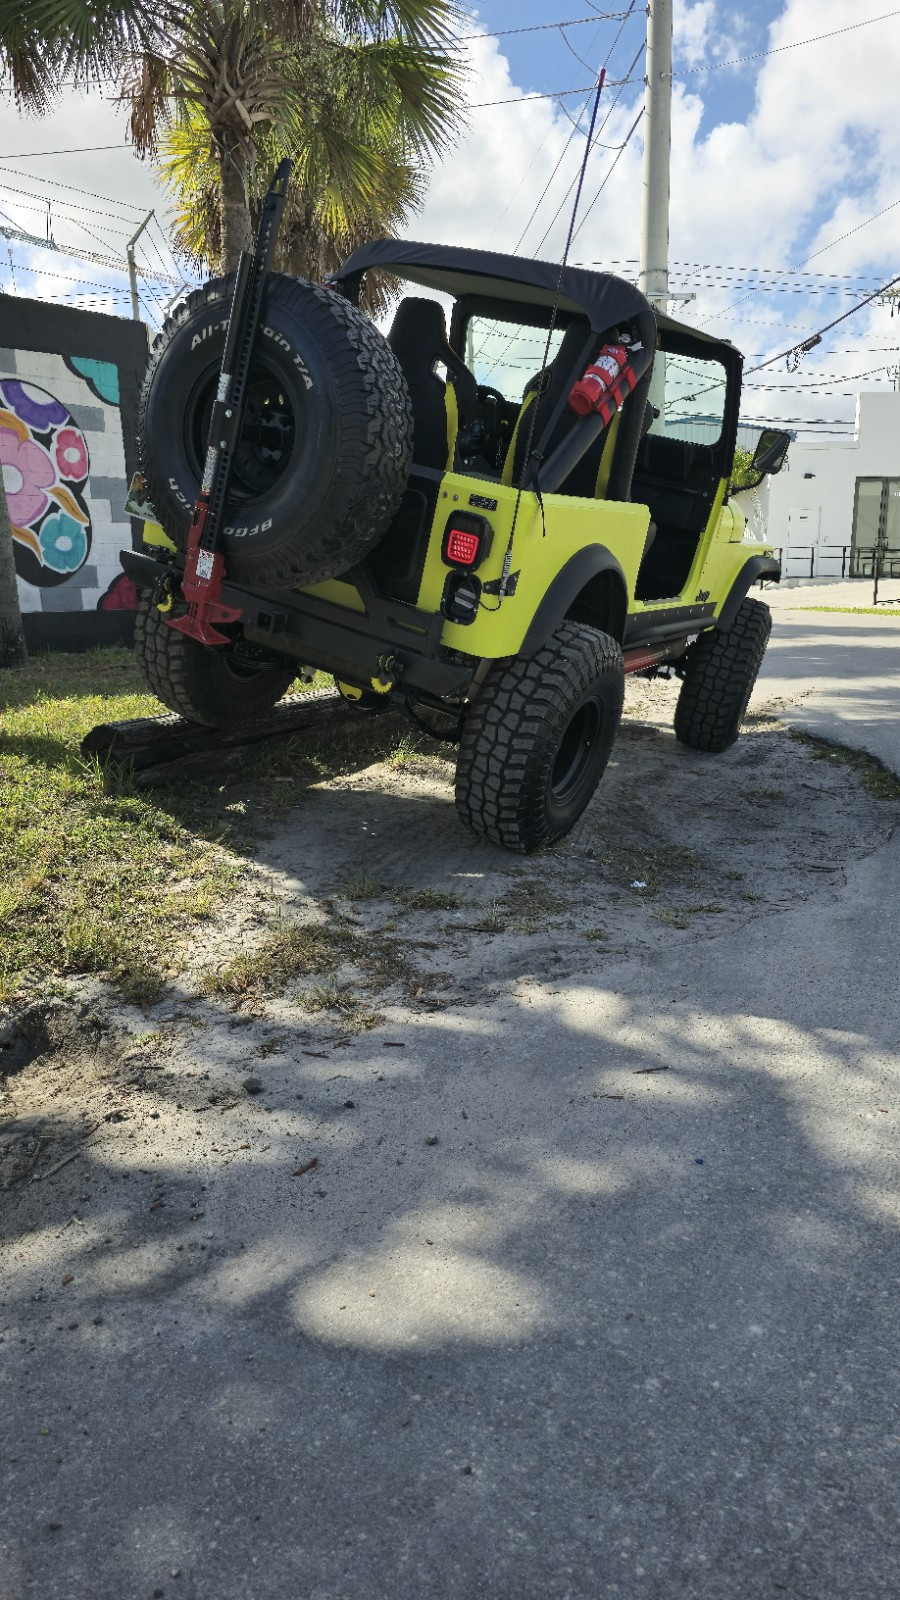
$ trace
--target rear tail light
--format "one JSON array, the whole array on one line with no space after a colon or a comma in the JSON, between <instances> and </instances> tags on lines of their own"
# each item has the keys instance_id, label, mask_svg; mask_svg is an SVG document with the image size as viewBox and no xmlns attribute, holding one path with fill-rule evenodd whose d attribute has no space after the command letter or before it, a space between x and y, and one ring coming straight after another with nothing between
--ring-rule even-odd
<instances>
[{"instance_id":1,"label":"rear tail light","mask_svg":"<svg viewBox=\"0 0 900 1600\"><path fill-rule=\"evenodd\" d=\"M485 518L463 512L451 514L446 526L442 544L442 559L446 565L460 570L471 571L481 563L489 552L492 538L492 528Z\"/></svg>"}]
</instances>

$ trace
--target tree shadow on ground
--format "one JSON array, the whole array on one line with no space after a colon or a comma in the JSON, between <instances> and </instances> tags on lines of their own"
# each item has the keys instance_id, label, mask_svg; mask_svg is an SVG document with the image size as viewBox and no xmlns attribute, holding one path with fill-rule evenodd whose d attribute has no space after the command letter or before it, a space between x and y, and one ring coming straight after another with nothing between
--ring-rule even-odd
<instances>
[{"instance_id":1,"label":"tree shadow on ground","mask_svg":"<svg viewBox=\"0 0 900 1600\"><path fill-rule=\"evenodd\" d=\"M768 730L713 769L661 738L626 742L585 825L561 856L522 864L465 840L439 791L322 793L264 847L260 864L293 904L336 892L338 862L388 887L450 883L482 908L531 884L564 904L523 919L524 933L470 933L471 907L407 913L391 895L338 902L374 942L385 922L406 916L424 993L382 983L383 1023L357 1034L303 1004L306 984L237 1001L177 993L142 1026L166 1035L120 1069L101 1065L111 1117L57 1176L10 1191L4 1322L8 1526L0 1560L0 1592L115 1600L162 1591L201 1600L366 1597L692 1597L893 1595L897 1557L894 1509L900 1392L895 1364L897 1011L883 929L900 869L890 849L866 842L879 804L797 749ZM725 909L677 931L653 913L694 885L660 871L652 904L627 881L631 848L693 850L698 885L721 892ZM802 870L834 849L843 840L839 877ZM607 942L582 937L602 906ZM427 978L427 957L450 971L446 987ZM264 1085L252 1098L240 1086L251 1071Z\"/></svg>"}]
</instances>

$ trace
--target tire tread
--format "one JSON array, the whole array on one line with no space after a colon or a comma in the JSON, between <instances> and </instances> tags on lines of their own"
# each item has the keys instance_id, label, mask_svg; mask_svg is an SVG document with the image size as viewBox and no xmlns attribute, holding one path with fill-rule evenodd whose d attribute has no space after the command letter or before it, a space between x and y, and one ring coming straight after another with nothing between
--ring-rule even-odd
<instances>
[{"instance_id":1,"label":"tire tread","mask_svg":"<svg viewBox=\"0 0 900 1600\"><path fill-rule=\"evenodd\" d=\"M735 742L763 659L771 630L771 612L764 603L748 598L742 602L730 630L704 632L692 647L687 658L684 677L675 712L674 725L677 740L690 748L708 753L722 753Z\"/></svg>"}]
</instances>

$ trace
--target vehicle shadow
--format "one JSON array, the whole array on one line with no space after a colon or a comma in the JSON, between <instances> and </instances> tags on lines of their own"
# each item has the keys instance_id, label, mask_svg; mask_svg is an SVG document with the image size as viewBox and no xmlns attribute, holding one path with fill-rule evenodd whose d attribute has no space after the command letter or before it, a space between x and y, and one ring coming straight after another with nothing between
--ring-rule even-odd
<instances>
[{"instance_id":1,"label":"vehicle shadow","mask_svg":"<svg viewBox=\"0 0 900 1600\"><path fill-rule=\"evenodd\" d=\"M162 1591L202 1600L364 1597L627 1597L890 1596L896 1571L895 1468L899 1403L892 1284L898 1270L896 993L883 926L900 868L873 822L895 812L764 723L716 764L682 751L659 730L629 730L583 824L560 853L522 862L469 839L457 826L443 769L380 769L350 788L329 777L258 848L257 869L286 915L317 916L376 951L400 939L407 968L372 977L355 948L341 979L382 1017L359 1030L342 1013L309 1009L311 979L201 996L190 981L145 1019L119 1012L87 1068L75 1049L51 1069L75 1129L91 1074L100 1124L65 1169L5 1191L4 1364L7 1471L0 1592L118 1600ZM207 954L213 966L268 936L251 922Z\"/></svg>"}]
</instances>

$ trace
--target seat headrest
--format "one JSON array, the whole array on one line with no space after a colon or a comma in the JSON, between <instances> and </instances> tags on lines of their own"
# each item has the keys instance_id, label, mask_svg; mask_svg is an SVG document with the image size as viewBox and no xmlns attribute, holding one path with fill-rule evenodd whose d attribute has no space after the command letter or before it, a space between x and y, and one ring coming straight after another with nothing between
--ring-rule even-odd
<instances>
[{"instance_id":1,"label":"seat headrest","mask_svg":"<svg viewBox=\"0 0 900 1600\"><path fill-rule=\"evenodd\" d=\"M448 342L444 309L435 301L417 297L402 299L396 311L391 328L387 335L387 342L398 356L408 351L421 357L426 354L435 358L443 354Z\"/></svg>"},{"instance_id":2,"label":"seat headrest","mask_svg":"<svg viewBox=\"0 0 900 1600\"><path fill-rule=\"evenodd\" d=\"M386 337L411 386L421 382L432 383L434 365L441 362L448 370L456 394L461 424L465 424L474 416L478 402L477 385L474 376L449 344L443 308L435 301L419 297L410 297L402 300L396 311L391 328Z\"/></svg>"}]
</instances>

